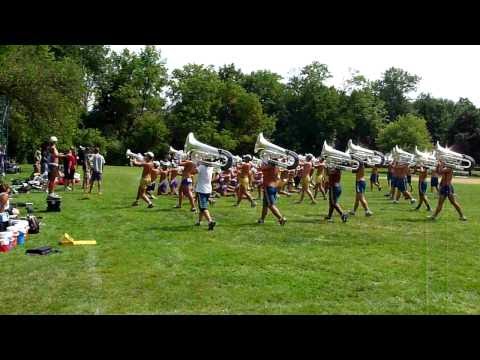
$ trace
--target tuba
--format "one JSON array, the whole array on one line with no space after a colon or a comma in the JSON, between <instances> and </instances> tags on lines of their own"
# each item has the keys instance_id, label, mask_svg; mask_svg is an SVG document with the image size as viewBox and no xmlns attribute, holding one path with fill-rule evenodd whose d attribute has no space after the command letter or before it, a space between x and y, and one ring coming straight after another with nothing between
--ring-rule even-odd
<instances>
[{"instance_id":1,"label":"tuba","mask_svg":"<svg viewBox=\"0 0 480 360\"><path fill-rule=\"evenodd\" d=\"M438 141L435 148L435 154L438 159L443 161L447 167L449 167L455 170L464 171L471 170L475 166L475 162L473 158L467 155L455 152L447 148L440 145Z\"/></svg>"},{"instance_id":2,"label":"tuba","mask_svg":"<svg viewBox=\"0 0 480 360\"><path fill-rule=\"evenodd\" d=\"M184 151L182 150L177 150L170 146L169 151L170 154L172 154L174 159L178 161L181 161L186 159L186 155Z\"/></svg>"},{"instance_id":3,"label":"tuba","mask_svg":"<svg viewBox=\"0 0 480 360\"><path fill-rule=\"evenodd\" d=\"M130 149L127 149L126 153L126 157L129 159L135 159L139 161L143 161L144 159L143 155L139 153L136 154L130 151Z\"/></svg>"},{"instance_id":4,"label":"tuba","mask_svg":"<svg viewBox=\"0 0 480 360\"><path fill-rule=\"evenodd\" d=\"M418 150L417 146L415 146L414 154L415 154L414 160L416 165L419 165L427 168L431 170L435 169L437 164L437 160L434 154L427 152L422 152Z\"/></svg>"},{"instance_id":5,"label":"tuba","mask_svg":"<svg viewBox=\"0 0 480 360\"><path fill-rule=\"evenodd\" d=\"M184 148L184 153L190 155L194 163L198 163L200 162L212 167L219 168L222 170L227 170L232 166L233 162L233 155L228 151L204 144L195 139L194 135L191 131L187 137Z\"/></svg>"},{"instance_id":6,"label":"tuba","mask_svg":"<svg viewBox=\"0 0 480 360\"><path fill-rule=\"evenodd\" d=\"M410 167L414 165L415 163L414 161L415 155L414 155L403 150L396 145L393 149L392 152L392 158L400 164L406 164Z\"/></svg>"},{"instance_id":7,"label":"tuba","mask_svg":"<svg viewBox=\"0 0 480 360\"><path fill-rule=\"evenodd\" d=\"M334 168L344 170L357 170L360 165L359 161L353 159L351 155L348 153L337 150L332 147L328 145L325 140L322 148L321 157L325 159L325 163L327 168Z\"/></svg>"},{"instance_id":8,"label":"tuba","mask_svg":"<svg viewBox=\"0 0 480 360\"><path fill-rule=\"evenodd\" d=\"M297 168L299 161L299 156L294 152L283 148L268 141L264 138L263 133L260 133L257 138L256 144L255 145L254 152L259 154L260 159L265 162L269 162L274 164L279 167L285 168L290 170Z\"/></svg>"},{"instance_id":9,"label":"tuba","mask_svg":"<svg viewBox=\"0 0 480 360\"><path fill-rule=\"evenodd\" d=\"M392 155L390 151L389 153L386 153L384 159L384 165L386 165L387 166L392 164L394 160Z\"/></svg>"},{"instance_id":10,"label":"tuba","mask_svg":"<svg viewBox=\"0 0 480 360\"><path fill-rule=\"evenodd\" d=\"M353 158L363 162L370 166L376 166L374 165L382 166L385 162L385 156L382 152L372 150L353 144L351 138L348 142L346 153L350 153Z\"/></svg>"}]
</instances>

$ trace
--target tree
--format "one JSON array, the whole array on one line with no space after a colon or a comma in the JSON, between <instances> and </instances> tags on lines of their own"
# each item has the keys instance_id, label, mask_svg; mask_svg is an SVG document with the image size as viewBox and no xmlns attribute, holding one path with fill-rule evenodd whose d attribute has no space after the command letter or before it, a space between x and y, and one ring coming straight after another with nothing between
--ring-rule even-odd
<instances>
[{"instance_id":1,"label":"tree","mask_svg":"<svg viewBox=\"0 0 480 360\"><path fill-rule=\"evenodd\" d=\"M386 152L390 152L395 145L397 145L404 150L407 151L413 152L416 145L422 152L425 149L431 149L432 147L431 138L427 128L425 119L411 114L399 116L397 120L388 124L385 128L381 130L377 139L377 143L382 151Z\"/></svg>"},{"instance_id":2,"label":"tree","mask_svg":"<svg viewBox=\"0 0 480 360\"><path fill-rule=\"evenodd\" d=\"M373 86L376 92L377 96L385 102L388 115L388 121L393 121L400 115L404 115L412 111L411 104L407 97L408 93L415 91L418 83L421 79L419 76L411 74L401 69L392 67L384 72L382 79L374 82Z\"/></svg>"}]
</instances>

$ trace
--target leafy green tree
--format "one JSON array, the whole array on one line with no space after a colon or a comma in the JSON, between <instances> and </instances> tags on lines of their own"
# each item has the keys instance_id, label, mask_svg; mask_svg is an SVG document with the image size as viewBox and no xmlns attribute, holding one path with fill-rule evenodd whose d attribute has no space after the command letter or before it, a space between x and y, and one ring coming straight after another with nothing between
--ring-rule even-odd
<instances>
[{"instance_id":1,"label":"leafy green tree","mask_svg":"<svg viewBox=\"0 0 480 360\"><path fill-rule=\"evenodd\" d=\"M382 78L372 83L378 97L385 102L388 115L388 121L393 121L400 115L404 115L413 111L411 104L407 96L410 92L415 91L418 83L421 79L419 76L411 74L401 69L392 67L385 71Z\"/></svg>"},{"instance_id":2,"label":"leafy green tree","mask_svg":"<svg viewBox=\"0 0 480 360\"><path fill-rule=\"evenodd\" d=\"M425 119L411 114L398 116L398 120L390 123L383 129L380 132L377 139L377 143L381 150L389 153L396 144L403 149L403 150L413 152L416 145L422 151L425 149L431 149L432 145L431 138L427 128Z\"/></svg>"},{"instance_id":3,"label":"leafy green tree","mask_svg":"<svg viewBox=\"0 0 480 360\"><path fill-rule=\"evenodd\" d=\"M472 156L477 162L480 161L480 110L475 107L467 98L461 98L455 105L455 119L448 132L448 144L456 151Z\"/></svg>"},{"instance_id":4,"label":"leafy green tree","mask_svg":"<svg viewBox=\"0 0 480 360\"><path fill-rule=\"evenodd\" d=\"M280 112L284 110L283 97L286 86L281 82L282 78L280 75L267 70L261 70L253 72L245 76L242 84L246 91L257 95L263 108L263 112L269 116L277 118Z\"/></svg>"}]
</instances>

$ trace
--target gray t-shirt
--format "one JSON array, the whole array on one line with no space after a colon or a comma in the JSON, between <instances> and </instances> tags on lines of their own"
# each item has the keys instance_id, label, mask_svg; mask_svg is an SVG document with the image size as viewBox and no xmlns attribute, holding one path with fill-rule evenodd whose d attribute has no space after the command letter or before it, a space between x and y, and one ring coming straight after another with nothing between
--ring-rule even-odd
<instances>
[{"instance_id":1,"label":"gray t-shirt","mask_svg":"<svg viewBox=\"0 0 480 360\"><path fill-rule=\"evenodd\" d=\"M102 155L98 154L94 154L92 158L93 167L93 171L97 172L98 173L102 173L103 171L103 167L105 163L104 157Z\"/></svg>"},{"instance_id":2,"label":"gray t-shirt","mask_svg":"<svg viewBox=\"0 0 480 360\"><path fill-rule=\"evenodd\" d=\"M197 167L198 173L196 187L196 192L200 193L209 194L212 192L212 186L211 184L213 172L213 167L209 167L204 165L205 164L201 164Z\"/></svg>"}]
</instances>

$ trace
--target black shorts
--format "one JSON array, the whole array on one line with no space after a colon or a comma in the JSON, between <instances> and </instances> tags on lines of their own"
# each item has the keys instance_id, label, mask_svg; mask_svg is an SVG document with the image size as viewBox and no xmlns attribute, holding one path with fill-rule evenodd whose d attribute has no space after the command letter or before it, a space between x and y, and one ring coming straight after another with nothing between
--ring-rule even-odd
<instances>
[{"instance_id":1,"label":"black shorts","mask_svg":"<svg viewBox=\"0 0 480 360\"><path fill-rule=\"evenodd\" d=\"M75 170L76 169L71 169L73 170L66 170L65 173L65 178L69 180L74 180Z\"/></svg>"},{"instance_id":2,"label":"black shorts","mask_svg":"<svg viewBox=\"0 0 480 360\"><path fill-rule=\"evenodd\" d=\"M102 173L93 171L90 179L92 182L95 181L101 181L102 179Z\"/></svg>"}]
</instances>

